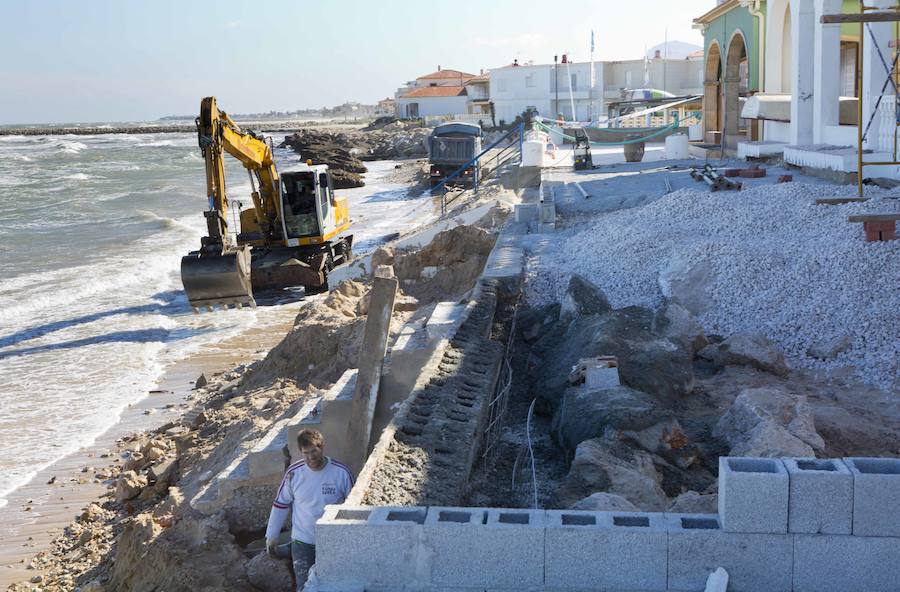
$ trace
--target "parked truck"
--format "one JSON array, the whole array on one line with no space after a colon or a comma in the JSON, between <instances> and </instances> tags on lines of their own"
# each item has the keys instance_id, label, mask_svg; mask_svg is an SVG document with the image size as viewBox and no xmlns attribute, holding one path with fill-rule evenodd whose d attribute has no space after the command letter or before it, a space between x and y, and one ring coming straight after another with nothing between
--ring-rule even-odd
<instances>
[{"instance_id":1,"label":"parked truck","mask_svg":"<svg viewBox=\"0 0 900 592\"><path fill-rule=\"evenodd\" d=\"M482 131L479 125L461 122L452 122L438 125L430 135L428 145L431 186L434 187L461 167L474 159L482 151ZM466 187L474 186L478 173L478 163L474 162L455 177L448 181L448 185L458 185Z\"/></svg>"}]
</instances>

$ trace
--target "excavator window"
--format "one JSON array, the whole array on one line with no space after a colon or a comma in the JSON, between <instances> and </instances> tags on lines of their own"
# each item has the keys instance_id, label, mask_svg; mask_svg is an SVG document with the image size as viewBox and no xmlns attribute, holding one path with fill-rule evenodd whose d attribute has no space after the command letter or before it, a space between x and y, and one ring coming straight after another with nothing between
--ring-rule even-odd
<instances>
[{"instance_id":1,"label":"excavator window","mask_svg":"<svg viewBox=\"0 0 900 592\"><path fill-rule=\"evenodd\" d=\"M317 214L315 189L313 185L313 179L292 177L284 181L284 210L285 224L289 237L296 238L307 236L314 236L319 234L319 227Z\"/></svg>"},{"instance_id":2,"label":"excavator window","mask_svg":"<svg viewBox=\"0 0 900 592\"><path fill-rule=\"evenodd\" d=\"M326 217L328 210L330 200L329 191L328 176L324 173L319 173L319 179L320 201L323 220Z\"/></svg>"}]
</instances>

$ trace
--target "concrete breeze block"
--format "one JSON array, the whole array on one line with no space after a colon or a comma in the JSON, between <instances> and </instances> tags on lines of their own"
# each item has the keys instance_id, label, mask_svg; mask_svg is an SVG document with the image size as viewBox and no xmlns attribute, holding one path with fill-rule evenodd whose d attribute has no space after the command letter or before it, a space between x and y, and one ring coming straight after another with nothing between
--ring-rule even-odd
<instances>
[{"instance_id":1,"label":"concrete breeze block","mask_svg":"<svg viewBox=\"0 0 900 592\"><path fill-rule=\"evenodd\" d=\"M797 534L794 538L794 592L896 592L900 587L900 539L892 537L873 537Z\"/></svg>"},{"instance_id":2,"label":"concrete breeze block","mask_svg":"<svg viewBox=\"0 0 900 592\"><path fill-rule=\"evenodd\" d=\"M549 511L545 542L545 586L549 589L567 589L665 591L667 584L667 537L665 516L659 513L600 512L584 511Z\"/></svg>"},{"instance_id":3,"label":"concrete breeze block","mask_svg":"<svg viewBox=\"0 0 900 592\"><path fill-rule=\"evenodd\" d=\"M425 526L424 552L431 558L431 584L442 589L469 586L479 589L521 589L542 587L544 579L544 543L546 512L542 510L430 507Z\"/></svg>"},{"instance_id":4,"label":"concrete breeze block","mask_svg":"<svg viewBox=\"0 0 900 592\"><path fill-rule=\"evenodd\" d=\"M787 532L789 499L789 479L788 474L781 460L772 458L753 458L719 457L719 481L718 508L722 521L722 529L728 532L763 533L781 534Z\"/></svg>"},{"instance_id":5,"label":"concrete breeze block","mask_svg":"<svg viewBox=\"0 0 900 592\"><path fill-rule=\"evenodd\" d=\"M857 536L885 536L900 537L900 459L890 458L856 458L843 459L854 478L853 517L853 534ZM900 581L896 584L900 589Z\"/></svg>"},{"instance_id":6,"label":"concrete breeze block","mask_svg":"<svg viewBox=\"0 0 900 592\"><path fill-rule=\"evenodd\" d=\"M793 536L784 534L736 533L721 531L718 516L714 514L665 514L668 525L668 590L696 592L705 588L707 576L721 566L729 573L728 592L790 592L792 587Z\"/></svg>"},{"instance_id":7,"label":"concrete breeze block","mask_svg":"<svg viewBox=\"0 0 900 592\"><path fill-rule=\"evenodd\" d=\"M316 571L321 590L337 590L365 586L384 586L398 589L423 577L419 564L418 545L427 510L423 507L369 507L327 506L324 515L316 524Z\"/></svg>"},{"instance_id":8,"label":"concrete breeze block","mask_svg":"<svg viewBox=\"0 0 900 592\"><path fill-rule=\"evenodd\" d=\"M782 460L789 475L790 492L789 501L789 532L815 534L836 534L849 535L852 531L853 501L853 476L844 463L837 459L787 458Z\"/></svg>"}]
</instances>

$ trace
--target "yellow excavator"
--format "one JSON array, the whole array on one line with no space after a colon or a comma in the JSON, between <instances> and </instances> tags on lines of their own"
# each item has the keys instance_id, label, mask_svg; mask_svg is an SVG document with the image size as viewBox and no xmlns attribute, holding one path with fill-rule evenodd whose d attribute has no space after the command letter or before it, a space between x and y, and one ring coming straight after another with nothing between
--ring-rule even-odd
<instances>
[{"instance_id":1,"label":"yellow excavator","mask_svg":"<svg viewBox=\"0 0 900 592\"><path fill-rule=\"evenodd\" d=\"M275 166L273 146L264 137L242 129L223 111L218 110L214 96L201 100L200 116L196 120L199 144L205 163L209 209L205 213L208 235L201 238L201 248L181 258L181 277L188 299L195 312L202 308L255 305L254 290L304 286L307 294L327 290L329 271L352 259L352 235L340 236L351 226L346 198L335 197L331 174L327 165L299 164L279 173ZM237 158L249 173L253 206L239 211L240 229L229 228L229 200L226 196L224 162L225 153Z\"/></svg>"}]
</instances>

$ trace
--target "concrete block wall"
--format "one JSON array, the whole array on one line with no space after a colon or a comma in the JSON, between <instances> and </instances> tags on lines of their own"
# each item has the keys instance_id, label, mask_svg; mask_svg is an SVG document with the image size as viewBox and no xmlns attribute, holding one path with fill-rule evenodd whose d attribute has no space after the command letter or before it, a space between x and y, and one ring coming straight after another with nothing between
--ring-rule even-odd
<instances>
[{"instance_id":1,"label":"concrete block wall","mask_svg":"<svg viewBox=\"0 0 900 592\"><path fill-rule=\"evenodd\" d=\"M709 575L721 566L728 572L730 592L895 592L900 590L900 459L875 458L813 459L720 458L720 514L682 514L441 507L374 508L331 506L317 525L319 590L382 589L437 591L493 590L612 591L702 591Z\"/></svg>"}]
</instances>

